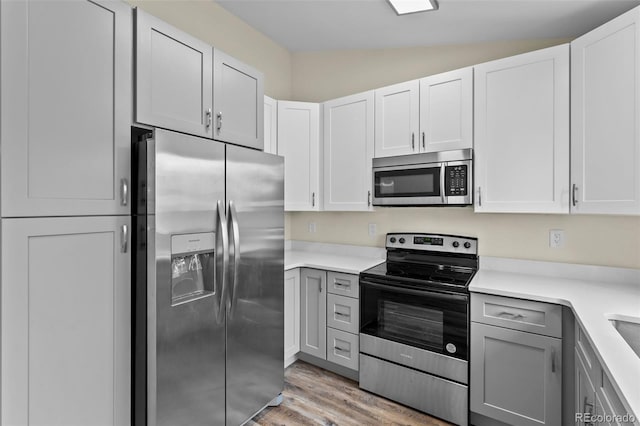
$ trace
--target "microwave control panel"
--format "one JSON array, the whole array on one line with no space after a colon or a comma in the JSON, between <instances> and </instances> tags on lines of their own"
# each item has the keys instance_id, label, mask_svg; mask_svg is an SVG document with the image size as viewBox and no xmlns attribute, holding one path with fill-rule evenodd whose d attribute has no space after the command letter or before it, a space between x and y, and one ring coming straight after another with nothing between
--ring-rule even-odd
<instances>
[{"instance_id":1,"label":"microwave control panel","mask_svg":"<svg viewBox=\"0 0 640 426\"><path fill-rule=\"evenodd\" d=\"M445 166L445 180L446 196L466 196L468 191L467 183L468 179L468 165L458 165L454 166Z\"/></svg>"}]
</instances>

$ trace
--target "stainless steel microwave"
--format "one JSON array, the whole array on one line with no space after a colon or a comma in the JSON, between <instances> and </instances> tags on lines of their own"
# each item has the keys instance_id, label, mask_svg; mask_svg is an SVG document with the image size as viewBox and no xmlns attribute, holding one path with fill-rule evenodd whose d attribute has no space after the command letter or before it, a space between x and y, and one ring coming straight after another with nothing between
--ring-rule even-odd
<instances>
[{"instance_id":1,"label":"stainless steel microwave","mask_svg":"<svg viewBox=\"0 0 640 426\"><path fill-rule=\"evenodd\" d=\"M473 174L472 165L472 149L457 150L389 157L373 159L373 206L434 206L455 205L460 206L469 205L473 203L472 178Z\"/></svg>"}]
</instances>

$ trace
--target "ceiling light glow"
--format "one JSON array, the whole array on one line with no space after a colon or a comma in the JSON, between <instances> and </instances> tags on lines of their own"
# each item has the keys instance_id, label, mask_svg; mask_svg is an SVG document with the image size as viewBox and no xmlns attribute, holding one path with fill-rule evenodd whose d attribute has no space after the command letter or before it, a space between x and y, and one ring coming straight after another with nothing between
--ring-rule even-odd
<instances>
[{"instance_id":1,"label":"ceiling light glow","mask_svg":"<svg viewBox=\"0 0 640 426\"><path fill-rule=\"evenodd\" d=\"M436 0L388 0L391 5L394 9L398 15L408 14L413 13L434 10L438 9L438 5Z\"/></svg>"}]
</instances>

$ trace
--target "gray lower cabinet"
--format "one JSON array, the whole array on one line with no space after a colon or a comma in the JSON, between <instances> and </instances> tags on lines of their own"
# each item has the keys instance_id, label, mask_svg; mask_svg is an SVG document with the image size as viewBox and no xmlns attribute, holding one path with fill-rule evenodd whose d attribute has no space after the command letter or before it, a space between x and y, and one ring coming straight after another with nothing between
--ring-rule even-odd
<instances>
[{"instance_id":1,"label":"gray lower cabinet","mask_svg":"<svg viewBox=\"0 0 640 426\"><path fill-rule=\"evenodd\" d=\"M131 8L125 2L105 1L24 1L0 2L0 16L1 142L1 217L18 217L129 214L131 136L132 72L132 33Z\"/></svg>"},{"instance_id":2,"label":"gray lower cabinet","mask_svg":"<svg viewBox=\"0 0 640 426\"><path fill-rule=\"evenodd\" d=\"M131 222L128 216L89 216L91 217L2 219L2 263L1 332L2 364L1 425L130 425L131 297L131 261L128 238Z\"/></svg>"},{"instance_id":3,"label":"gray lower cabinet","mask_svg":"<svg viewBox=\"0 0 640 426\"><path fill-rule=\"evenodd\" d=\"M300 292L301 296L300 311L301 324L300 325L300 350L303 352L321 359L326 359L326 271L306 268L300 269Z\"/></svg>"},{"instance_id":4,"label":"gray lower cabinet","mask_svg":"<svg viewBox=\"0 0 640 426\"><path fill-rule=\"evenodd\" d=\"M357 372L359 364L359 318L358 275L306 268L301 268L300 273L301 300L300 307L300 351L315 357Z\"/></svg>"},{"instance_id":5,"label":"gray lower cabinet","mask_svg":"<svg viewBox=\"0 0 640 426\"><path fill-rule=\"evenodd\" d=\"M478 311L478 299L484 297L472 294L472 306L470 370L470 411L504 423L524 426L543 425L561 425L562 414L562 339L508 328L509 325L518 323L532 313L553 309L554 305L526 301L529 306L521 307L522 300L506 298L498 298L487 301L484 305L500 305L496 314L509 313L493 317L499 321L501 317L504 322L499 325L492 325L476 322L487 310ZM548 332L555 334L555 328Z\"/></svg>"}]
</instances>

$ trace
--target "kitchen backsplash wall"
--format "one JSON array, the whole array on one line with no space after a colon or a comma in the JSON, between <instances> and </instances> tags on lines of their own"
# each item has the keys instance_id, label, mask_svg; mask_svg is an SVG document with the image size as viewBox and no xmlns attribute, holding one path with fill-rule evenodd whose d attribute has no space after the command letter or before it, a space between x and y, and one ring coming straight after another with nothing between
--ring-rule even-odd
<instances>
[{"instance_id":1,"label":"kitchen backsplash wall","mask_svg":"<svg viewBox=\"0 0 640 426\"><path fill-rule=\"evenodd\" d=\"M640 269L640 217L624 216L582 215L491 214L476 214L471 207L463 208L377 208L375 212L288 212L287 217L287 239L343 244L384 247L384 235L388 232L409 231L465 235L479 238L479 252L481 256L489 256L633 268ZM564 247L549 249L549 233L550 229L563 229L565 237ZM369 224L376 224L376 237L369 237ZM316 233L309 233L309 222L316 223Z\"/></svg>"},{"instance_id":2,"label":"kitchen backsplash wall","mask_svg":"<svg viewBox=\"0 0 640 426\"><path fill-rule=\"evenodd\" d=\"M154 0L124 0L131 5L136 6L186 32L222 50L226 53L265 73L265 94L276 99L290 99L292 95L291 90L292 75L291 58L290 52L224 9L214 1Z\"/></svg>"}]
</instances>

